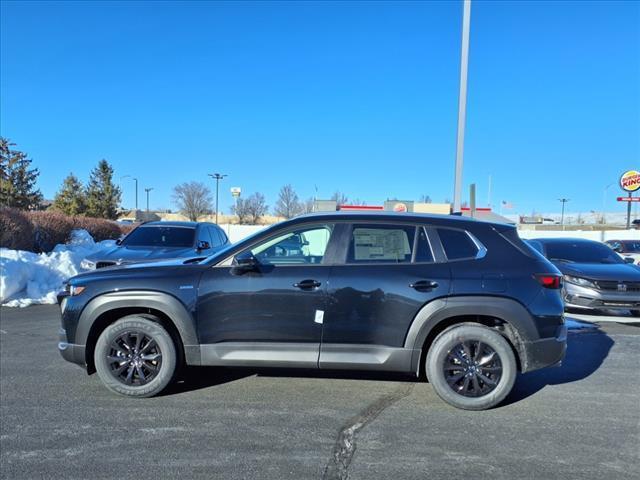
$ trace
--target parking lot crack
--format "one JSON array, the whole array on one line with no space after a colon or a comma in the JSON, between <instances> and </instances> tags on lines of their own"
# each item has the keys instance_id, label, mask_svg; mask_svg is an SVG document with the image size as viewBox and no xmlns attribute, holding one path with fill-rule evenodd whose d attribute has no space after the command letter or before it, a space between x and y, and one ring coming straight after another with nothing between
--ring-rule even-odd
<instances>
[{"instance_id":1,"label":"parking lot crack","mask_svg":"<svg viewBox=\"0 0 640 480\"><path fill-rule=\"evenodd\" d=\"M346 480L348 477L348 469L356 449L356 437L358 432L374 420L386 409L410 394L414 386L414 382L402 384L391 392L381 397L377 400L369 405L361 412L349 420L339 431L333 450L332 455L324 471L323 480Z\"/></svg>"}]
</instances>

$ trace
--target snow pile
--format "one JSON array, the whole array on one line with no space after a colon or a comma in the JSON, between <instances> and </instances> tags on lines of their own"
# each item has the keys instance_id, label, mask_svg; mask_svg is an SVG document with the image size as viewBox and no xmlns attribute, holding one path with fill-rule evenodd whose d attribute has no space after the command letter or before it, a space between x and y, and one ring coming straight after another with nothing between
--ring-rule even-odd
<instances>
[{"instance_id":1,"label":"snow pile","mask_svg":"<svg viewBox=\"0 0 640 480\"><path fill-rule=\"evenodd\" d=\"M36 254L32 252L0 248L0 303L12 307L23 307L33 304L49 304L56 303L56 293L62 289L65 282L71 277L84 271L80 266L82 260L91 254L114 245L115 241L111 240L96 243L88 232L84 230L74 230L71 235L71 240L68 244L57 245L51 253Z\"/></svg>"}]
</instances>

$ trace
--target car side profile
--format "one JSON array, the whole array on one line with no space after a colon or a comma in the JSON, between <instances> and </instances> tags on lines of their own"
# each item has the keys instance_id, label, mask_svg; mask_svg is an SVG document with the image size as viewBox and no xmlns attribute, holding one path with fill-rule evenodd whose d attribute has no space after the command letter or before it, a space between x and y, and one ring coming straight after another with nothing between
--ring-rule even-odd
<instances>
[{"instance_id":1,"label":"car side profile","mask_svg":"<svg viewBox=\"0 0 640 480\"><path fill-rule=\"evenodd\" d=\"M273 226L220 251L202 261L165 262L99 270L75 276L59 296L62 318L59 349L64 358L96 373L110 390L125 395L144 398L158 394L174 380L181 365L288 367L387 371L427 377L442 400L462 409L479 410L497 406L512 389L517 374L560 363L566 347L560 272L537 252L520 240L514 227L454 216L384 213L321 213L302 216Z\"/></svg>"},{"instance_id":2,"label":"car side profile","mask_svg":"<svg viewBox=\"0 0 640 480\"><path fill-rule=\"evenodd\" d=\"M126 264L139 263L184 258L207 257L230 243L224 231L216 224L204 222L195 222L155 221L142 224L116 243L114 247L92 254L83 260L82 267L89 270Z\"/></svg>"}]
</instances>

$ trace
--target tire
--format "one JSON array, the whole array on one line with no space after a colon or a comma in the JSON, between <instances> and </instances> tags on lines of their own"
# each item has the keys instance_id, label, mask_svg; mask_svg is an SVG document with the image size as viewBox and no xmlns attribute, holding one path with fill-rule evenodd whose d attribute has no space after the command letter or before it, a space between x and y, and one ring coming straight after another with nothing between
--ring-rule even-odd
<instances>
[{"instance_id":1,"label":"tire","mask_svg":"<svg viewBox=\"0 0 640 480\"><path fill-rule=\"evenodd\" d=\"M465 323L450 327L437 336L429 350L425 362L425 370L429 381L440 398L454 407L467 410L485 410L498 405L511 391L515 382L517 370L517 363L511 347L507 340L495 330L478 324Z\"/></svg>"},{"instance_id":2,"label":"tire","mask_svg":"<svg viewBox=\"0 0 640 480\"><path fill-rule=\"evenodd\" d=\"M144 315L131 315L122 318L106 328L99 337L94 353L94 360L97 373L100 379L109 390L125 396L145 398L155 396L164 390L173 380L177 370L178 358L175 344L170 334L158 323L152 320L156 317Z\"/></svg>"},{"instance_id":3,"label":"tire","mask_svg":"<svg viewBox=\"0 0 640 480\"><path fill-rule=\"evenodd\" d=\"M631 315L634 317L640 317L640 310L630 310Z\"/></svg>"}]
</instances>

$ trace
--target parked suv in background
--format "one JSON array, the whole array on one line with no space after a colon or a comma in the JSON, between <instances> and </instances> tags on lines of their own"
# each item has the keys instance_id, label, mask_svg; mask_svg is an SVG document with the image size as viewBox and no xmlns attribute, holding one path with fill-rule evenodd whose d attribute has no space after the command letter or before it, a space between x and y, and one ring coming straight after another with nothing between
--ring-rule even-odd
<instances>
[{"instance_id":1,"label":"parked suv in background","mask_svg":"<svg viewBox=\"0 0 640 480\"><path fill-rule=\"evenodd\" d=\"M251 366L392 371L427 377L440 397L456 407L474 410L486 409L500 403L511 390L518 371L527 372L561 362L566 346L560 271L518 238L515 227L450 216L380 213L328 213L302 216L273 226L224 249L198 263L182 262L127 266L74 276L59 297L63 321L59 348L64 358L98 374L109 390L138 398L158 394L174 379L179 365Z\"/></svg>"},{"instance_id":2,"label":"parked suv in background","mask_svg":"<svg viewBox=\"0 0 640 480\"><path fill-rule=\"evenodd\" d=\"M218 225L212 223L155 221L142 224L133 230L125 237L117 242L115 246L89 256L83 260L81 266L86 269L93 269L126 264L184 258L207 257L230 243L226 235Z\"/></svg>"},{"instance_id":3,"label":"parked suv in background","mask_svg":"<svg viewBox=\"0 0 640 480\"><path fill-rule=\"evenodd\" d=\"M635 316L640 316L640 268L621 257L605 244L591 240L564 238L562 239L536 239L528 241L531 245L546 256L564 275L564 289L563 294L566 307L587 310L601 309L625 311L629 310Z\"/></svg>"}]
</instances>

